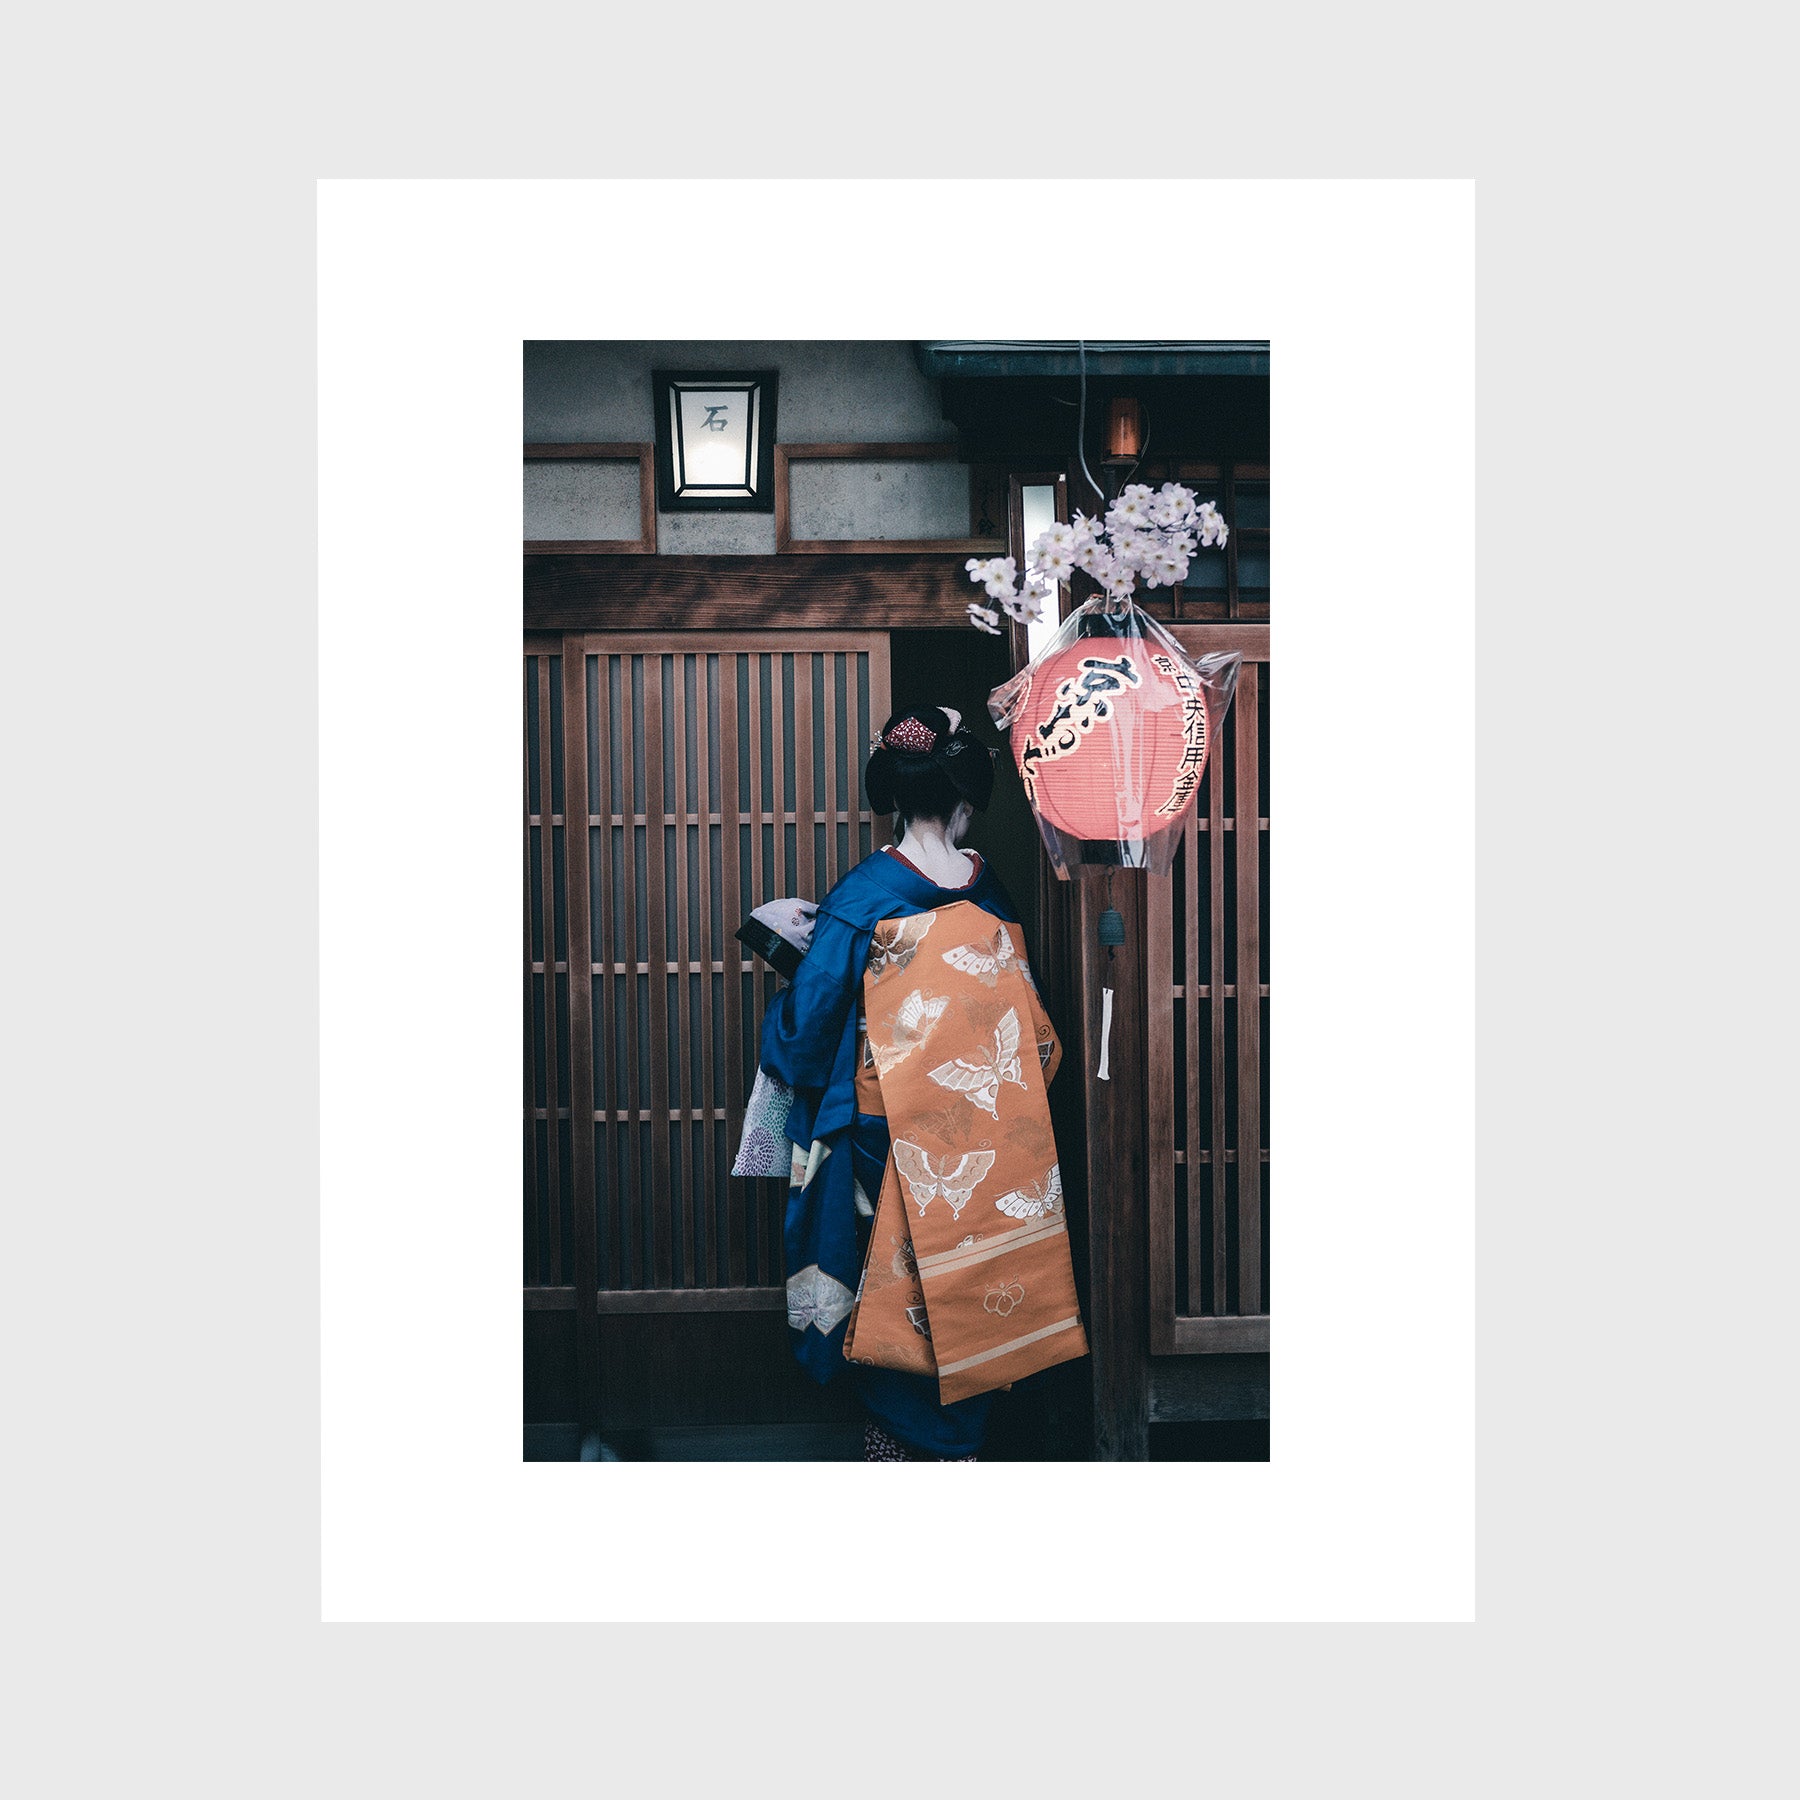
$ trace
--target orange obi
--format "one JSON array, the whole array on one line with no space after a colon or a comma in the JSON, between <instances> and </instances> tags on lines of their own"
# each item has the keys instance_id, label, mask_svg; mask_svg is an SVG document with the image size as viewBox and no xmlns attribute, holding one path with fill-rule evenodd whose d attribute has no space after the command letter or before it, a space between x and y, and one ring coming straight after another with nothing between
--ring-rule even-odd
<instances>
[{"instance_id":1,"label":"orange obi","mask_svg":"<svg viewBox=\"0 0 1800 1800\"><path fill-rule=\"evenodd\" d=\"M852 1361L937 1376L943 1404L1006 1386L1036 1371L1088 1353L1073 1278L1057 1154L1045 1091L1062 1058L1060 1045L1029 976L1017 928L967 901L876 924L865 971L856 1088L858 1112L887 1115L892 1142L843 1353Z\"/></svg>"}]
</instances>

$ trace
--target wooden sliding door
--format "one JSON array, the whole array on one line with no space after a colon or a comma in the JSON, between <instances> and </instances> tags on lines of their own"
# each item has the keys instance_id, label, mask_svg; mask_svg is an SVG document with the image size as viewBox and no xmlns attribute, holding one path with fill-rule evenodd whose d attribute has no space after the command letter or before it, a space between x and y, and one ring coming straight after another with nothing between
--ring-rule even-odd
<instances>
[{"instance_id":1,"label":"wooden sliding door","mask_svg":"<svg viewBox=\"0 0 1800 1800\"><path fill-rule=\"evenodd\" d=\"M1187 823L1172 877L1146 883L1146 925L1150 1339L1153 1354L1268 1349L1268 969L1269 693L1268 626L1170 625L1192 656L1227 647L1246 653L1234 702Z\"/></svg>"},{"instance_id":2,"label":"wooden sliding door","mask_svg":"<svg viewBox=\"0 0 1800 1800\"><path fill-rule=\"evenodd\" d=\"M784 1311L781 1222L786 1183L744 1181L729 1174L756 1065L762 1015L777 982L733 936L751 908L784 895L815 899L889 835L861 797L868 743L889 710L890 664L885 632L528 634L525 645L526 793L524 1304L528 1312L572 1313L580 1417L600 1419L613 1369L602 1362L600 1321L607 1316Z\"/></svg>"}]
</instances>

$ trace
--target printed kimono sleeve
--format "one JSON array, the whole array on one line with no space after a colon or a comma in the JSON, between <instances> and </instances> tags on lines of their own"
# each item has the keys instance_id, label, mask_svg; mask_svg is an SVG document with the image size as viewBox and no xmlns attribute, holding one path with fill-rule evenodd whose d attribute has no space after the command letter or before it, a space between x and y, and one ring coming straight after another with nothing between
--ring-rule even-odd
<instances>
[{"instance_id":1,"label":"printed kimono sleeve","mask_svg":"<svg viewBox=\"0 0 1800 1800\"><path fill-rule=\"evenodd\" d=\"M780 991L764 1015L760 1051L761 1067L796 1091L797 1104L789 1125L789 1136L798 1143L811 1141L822 1096L839 1087L849 1093L854 1067L854 1012L870 935L822 908L817 915L811 944L792 981Z\"/></svg>"}]
</instances>

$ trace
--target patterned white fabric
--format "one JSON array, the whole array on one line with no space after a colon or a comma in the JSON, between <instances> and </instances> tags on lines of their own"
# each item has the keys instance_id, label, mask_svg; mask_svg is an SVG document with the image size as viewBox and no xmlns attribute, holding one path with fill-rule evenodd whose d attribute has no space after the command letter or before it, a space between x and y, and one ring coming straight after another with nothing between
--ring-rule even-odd
<instances>
[{"instance_id":1,"label":"patterned white fabric","mask_svg":"<svg viewBox=\"0 0 1800 1800\"><path fill-rule=\"evenodd\" d=\"M742 1138L731 1173L740 1178L770 1178L788 1174L791 1144L786 1135L786 1123L794 1101L792 1089L759 1068L746 1108Z\"/></svg>"},{"instance_id":2,"label":"patterned white fabric","mask_svg":"<svg viewBox=\"0 0 1800 1800\"><path fill-rule=\"evenodd\" d=\"M792 1329L803 1331L812 1325L827 1337L849 1313L854 1302L852 1290L821 1270L816 1263L787 1280L788 1323Z\"/></svg>"}]
</instances>

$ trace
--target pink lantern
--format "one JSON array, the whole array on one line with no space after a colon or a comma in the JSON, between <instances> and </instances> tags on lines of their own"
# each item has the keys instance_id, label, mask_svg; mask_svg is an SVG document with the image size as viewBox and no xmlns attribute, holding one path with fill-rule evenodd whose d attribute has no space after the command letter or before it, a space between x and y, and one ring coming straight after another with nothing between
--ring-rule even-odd
<instances>
[{"instance_id":1,"label":"pink lantern","mask_svg":"<svg viewBox=\"0 0 1800 1800\"><path fill-rule=\"evenodd\" d=\"M1058 875L1079 864L1137 868L1166 875L1206 769L1213 736L1229 705L1241 660L1239 652L1208 653L1195 662L1169 632L1132 603L1114 620L1097 599L1075 610L1032 664L990 696L990 713L1010 735L1014 759Z\"/></svg>"},{"instance_id":2,"label":"pink lantern","mask_svg":"<svg viewBox=\"0 0 1800 1800\"><path fill-rule=\"evenodd\" d=\"M1191 669L1139 639L1085 638L1054 654L1033 671L1032 691L1011 733L1015 757L1033 808L1061 832L1087 841L1137 841L1181 818L1196 796L1206 764L1209 740L1203 692Z\"/></svg>"}]
</instances>

